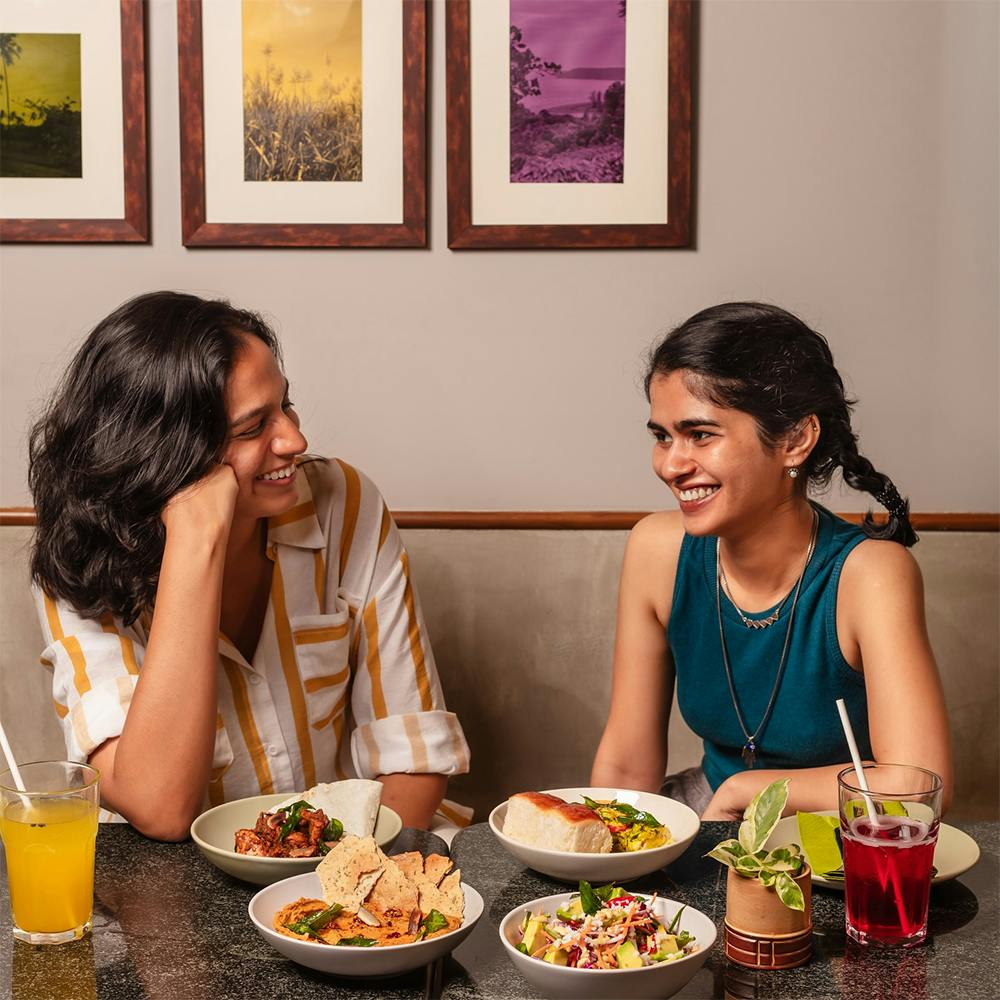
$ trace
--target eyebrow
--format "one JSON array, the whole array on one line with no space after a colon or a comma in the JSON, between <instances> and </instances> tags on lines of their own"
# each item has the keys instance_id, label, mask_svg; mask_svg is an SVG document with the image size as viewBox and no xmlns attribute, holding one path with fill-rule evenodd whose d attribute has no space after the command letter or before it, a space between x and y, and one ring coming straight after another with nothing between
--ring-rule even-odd
<instances>
[{"instance_id":1,"label":"eyebrow","mask_svg":"<svg viewBox=\"0 0 1000 1000\"><path fill-rule=\"evenodd\" d=\"M689 418L680 421L674 425L677 430L682 431L704 426L715 427L722 427L719 422L706 418ZM666 433L668 429L651 420L647 422L647 428L652 431L660 431Z\"/></svg>"},{"instance_id":2,"label":"eyebrow","mask_svg":"<svg viewBox=\"0 0 1000 1000\"><path fill-rule=\"evenodd\" d=\"M270 407L266 404L255 408L242 415L230 423L229 428L233 429L252 420L257 418L268 411ZM290 388L290 383L286 376L284 383L283 399L288 395Z\"/></svg>"}]
</instances>

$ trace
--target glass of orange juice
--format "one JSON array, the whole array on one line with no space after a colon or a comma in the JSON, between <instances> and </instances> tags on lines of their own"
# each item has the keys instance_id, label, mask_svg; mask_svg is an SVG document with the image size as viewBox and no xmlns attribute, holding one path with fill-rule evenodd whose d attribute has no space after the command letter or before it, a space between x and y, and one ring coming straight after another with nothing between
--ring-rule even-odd
<instances>
[{"instance_id":1,"label":"glass of orange juice","mask_svg":"<svg viewBox=\"0 0 1000 1000\"><path fill-rule=\"evenodd\" d=\"M6 856L14 937L32 944L57 944L78 939L90 931L93 906L94 863L99 803L99 772L90 765L57 761L23 764L19 769L25 790L19 790L10 771L0 773L0 831Z\"/></svg>"}]
</instances>

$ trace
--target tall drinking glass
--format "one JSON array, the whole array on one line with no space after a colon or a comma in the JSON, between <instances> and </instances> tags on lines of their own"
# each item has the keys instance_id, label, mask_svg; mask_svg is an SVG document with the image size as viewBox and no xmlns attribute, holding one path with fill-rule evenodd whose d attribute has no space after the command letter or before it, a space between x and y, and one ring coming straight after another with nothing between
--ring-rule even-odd
<instances>
[{"instance_id":1,"label":"tall drinking glass","mask_svg":"<svg viewBox=\"0 0 1000 1000\"><path fill-rule=\"evenodd\" d=\"M874 944L906 947L920 944L926 936L932 864L940 821L942 780L931 771L907 765L883 764L863 767L869 791L861 790L852 766L838 774L840 826L844 852L846 931L849 937L863 945Z\"/></svg>"},{"instance_id":2,"label":"tall drinking glass","mask_svg":"<svg viewBox=\"0 0 1000 1000\"><path fill-rule=\"evenodd\" d=\"M89 765L66 762L41 762L21 765L19 769L26 790L18 791L10 771L0 773L0 829L6 856L14 937L32 944L58 944L80 938L90 930L93 905L94 862L99 803L99 772Z\"/></svg>"}]
</instances>

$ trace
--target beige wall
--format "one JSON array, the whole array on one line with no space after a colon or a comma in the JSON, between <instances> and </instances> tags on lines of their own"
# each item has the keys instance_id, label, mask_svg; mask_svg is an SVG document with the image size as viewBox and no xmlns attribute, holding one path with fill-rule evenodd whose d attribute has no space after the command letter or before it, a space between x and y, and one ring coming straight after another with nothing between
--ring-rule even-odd
<instances>
[{"instance_id":1,"label":"beige wall","mask_svg":"<svg viewBox=\"0 0 1000 1000\"><path fill-rule=\"evenodd\" d=\"M431 157L431 251L185 251L180 245L175 4L151 0L148 21L154 243L143 247L5 246L0 257L0 430L0 505L25 504L25 427L85 330L125 297L159 286L222 295L271 314L283 334L294 393L315 451L338 453L369 471L395 508L645 509L667 502L649 470L643 401L636 387L642 353L656 334L706 304L738 296L782 302L827 333L854 394L866 452L893 475L918 510L997 510L998 12L997 3L706 2L700 16L696 251L452 253L446 249L443 3L434 3ZM832 501L839 509L861 509L865 499L847 494Z\"/></svg>"}]
</instances>

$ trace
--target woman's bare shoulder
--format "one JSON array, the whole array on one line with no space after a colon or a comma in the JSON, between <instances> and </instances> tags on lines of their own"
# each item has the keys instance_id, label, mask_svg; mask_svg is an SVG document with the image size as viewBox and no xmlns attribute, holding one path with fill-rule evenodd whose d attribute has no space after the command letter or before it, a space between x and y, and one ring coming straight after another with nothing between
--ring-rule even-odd
<instances>
[{"instance_id":1,"label":"woman's bare shoulder","mask_svg":"<svg viewBox=\"0 0 1000 1000\"><path fill-rule=\"evenodd\" d=\"M679 511L662 511L650 514L641 519L632 529L629 540L629 549L661 558L678 552L684 536L683 518Z\"/></svg>"}]
</instances>

